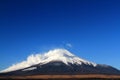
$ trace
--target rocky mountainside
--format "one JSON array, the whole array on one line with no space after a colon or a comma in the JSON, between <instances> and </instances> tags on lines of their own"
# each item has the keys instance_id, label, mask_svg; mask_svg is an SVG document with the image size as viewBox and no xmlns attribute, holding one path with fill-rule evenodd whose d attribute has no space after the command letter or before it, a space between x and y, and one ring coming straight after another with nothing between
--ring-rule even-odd
<instances>
[{"instance_id":1,"label":"rocky mountainside","mask_svg":"<svg viewBox=\"0 0 120 80\"><path fill-rule=\"evenodd\" d=\"M10 76L12 75L16 76L14 75L40 75L38 74L45 75L43 74L47 75L52 74L52 75L56 74L60 75L61 73L61 75L68 74L66 75L71 74L73 75L78 74L113 74L117 75L115 74L120 74L120 71L113 67L107 65L97 64L80 58L74 55L67 50L63 49L54 49L56 50L52 50L44 54L35 56L32 56L32 64L26 67L27 66L23 67L24 65L21 67L17 67L23 64L19 63L19 64L9 67L9 68L2 71L1 70L0 76L7 75L7 76L10 75ZM28 65L27 62L25 63ZM37 57L37 61L36 59Z\"/></svg>"}]
</instances>

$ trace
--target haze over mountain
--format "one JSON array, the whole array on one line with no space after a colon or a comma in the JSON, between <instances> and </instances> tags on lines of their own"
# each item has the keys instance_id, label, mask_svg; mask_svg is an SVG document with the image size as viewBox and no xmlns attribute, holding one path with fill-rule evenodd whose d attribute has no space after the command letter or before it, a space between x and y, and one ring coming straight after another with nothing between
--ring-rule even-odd
<instances>
[{"instance_id":1,"label":"haze over mountain","mask_svg":"<svg viewBox=\"0 0 120 80\"><path fill-rule=\"evenodd\" d=\"M2 70L0 75L30 75L47 74L120 74L120 71L115 68L112 67L107 65L97 64L80 58L76 56L67 50L65 49L53 49L55 50L51 50L43 54L38 54L29 56L26 61L24 61L20 63L13 65L4 70Z\"/></svg>"}]
</instances>

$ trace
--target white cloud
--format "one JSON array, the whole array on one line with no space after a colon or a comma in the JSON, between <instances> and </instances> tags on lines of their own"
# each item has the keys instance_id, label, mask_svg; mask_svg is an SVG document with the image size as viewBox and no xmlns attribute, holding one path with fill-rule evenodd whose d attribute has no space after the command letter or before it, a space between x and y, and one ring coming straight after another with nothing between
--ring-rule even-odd
<instances>
[{"instance_id":1,"label":"white cloud","mask_svg":"<svg viewBox=\"0 0 120 80\"><path fill-rule=\"evenodd\" d=\"M67 42L66 46L72 48L72 44L68 43Z\"/></svg>"},{"instance_id":2,"label":"white cloud","mask_svg":"<svg viewBox=\"0 0 120 80\"><path fill-rule=\"evenodd\" d=\"M14 64L6 69L1 71L0 72L7 72L16 70L25 68L35 64L38 64L41 60L41 54L37 54L35 55L31 54L33 55L28 56L27 60L20 62L21 63Z\"/></svg>"}]
</instances>

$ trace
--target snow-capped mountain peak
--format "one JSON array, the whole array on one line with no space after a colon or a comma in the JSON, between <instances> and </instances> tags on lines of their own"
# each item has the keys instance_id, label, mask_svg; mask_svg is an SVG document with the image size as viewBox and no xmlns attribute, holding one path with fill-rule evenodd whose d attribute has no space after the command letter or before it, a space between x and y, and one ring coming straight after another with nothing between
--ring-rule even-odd
<instances>
[{"instance_id":1,"label":"snow-capped mountain peak","mask_svg":"<svg viewBox=\"0 0 120 80\"><path fill-rule=\"evenodd\" d=\"M80 58L72 54L72 53L65 49L53 49L55 50L51 50L43 54L37 54L28 56L27 60L16 64L11 66L6 69L0 72L8 72L17 70L32 66L32 65L41 64L46 64L53 61L60 61L66 64L67 65L69 65L69 63L74 64L80 65L83 64L90 65L94 67L97 65L97 64L90 62L86 60Z\"/></svg>"},{"instance_id":2,"label":"snow-capped mountain peak","mask_svg":"<svg viewBox=\"0 0 120 80\"><path fill-rule=\"evenodd\" d=\"M96 66L96 64L85 60L78 57L74 55L67 50L63 49L54 49L56 50L52 50L47 53L43 55L43 58L42 63L47 63L53 61L61 61L66 64L68 65L68 63L77 64L81 65L82 63L90 65Z\"/></svg>"}]
</instances>

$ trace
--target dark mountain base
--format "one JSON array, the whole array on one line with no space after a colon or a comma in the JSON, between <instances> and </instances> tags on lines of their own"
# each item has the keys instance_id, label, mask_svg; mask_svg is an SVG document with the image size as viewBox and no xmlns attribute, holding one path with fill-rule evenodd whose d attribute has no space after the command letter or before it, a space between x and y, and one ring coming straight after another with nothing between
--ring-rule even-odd
<instances>
[{"instance_id":1,"label":"dark mountain base","mask_svg":"<svg viewBox=\"0 0 120 80\"><path fill-rule=\"evenodd\" d=\"M18 70L5 73L0 73L0 76L28 76L33 75L31 76L36 75L47 75L45 74L50 75L76 75L85 74L83 75L90 74L94 74L92 75L97 74L112 75L120 75L120 71L110 66L104 67L106 66L98 65L95 67L91 65L88 65L83 63L80 65L69 63L68 64L70 65L67 65L64 63L60 61L53 61L51 62L50 62L46 64L38 64L22 69ZM31 68L35 68L36 69L34 69ZM32 70L31 70L29 69L33 69Z\"/></svg>"}]
</instances>

